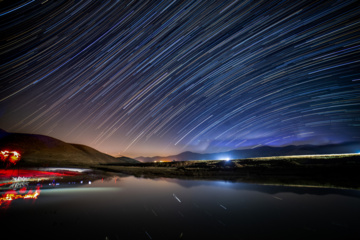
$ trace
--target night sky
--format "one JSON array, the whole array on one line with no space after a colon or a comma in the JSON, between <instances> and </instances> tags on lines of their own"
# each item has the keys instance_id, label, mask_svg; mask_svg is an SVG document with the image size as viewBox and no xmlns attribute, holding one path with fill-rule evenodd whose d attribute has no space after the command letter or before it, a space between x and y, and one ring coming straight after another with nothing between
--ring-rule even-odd
<instances>
[{"instance_id":1,"label":"night sky","mask_svg":"<svg viewBox=\"0 0 360 240\"><path fill-rule=\"evenodd\" d=\"M1 2L0 128L10 132L43 134L68 142L85 144L104 152L134 157L175 154L183 151L214 152L265 145L278 146L293 144L324 144L360 140L360 1L250 1L76 1L9 1Z\"/></svg>"}]
</instances>

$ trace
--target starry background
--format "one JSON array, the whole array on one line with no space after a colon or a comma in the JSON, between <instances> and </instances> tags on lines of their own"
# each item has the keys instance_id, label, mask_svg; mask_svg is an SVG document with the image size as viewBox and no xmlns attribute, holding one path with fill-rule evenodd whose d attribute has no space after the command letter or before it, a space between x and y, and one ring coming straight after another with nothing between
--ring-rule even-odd
<instances>
[{"instance_id":1,"label":"starry background","mask_svg":"<svg viewBox=\"0 0 360 240\"><path fill-rule=\"evenodd\" d=\"M321 144L360 141L360 1L250 1L46 1L1 1L1 42L0 127L7 131L48 135L68 142L85 144L107 153L131 156L172 154L187 150L199 152L212 152L266 145L281 146L292 144Z\"/></svg>"}]
</instances>

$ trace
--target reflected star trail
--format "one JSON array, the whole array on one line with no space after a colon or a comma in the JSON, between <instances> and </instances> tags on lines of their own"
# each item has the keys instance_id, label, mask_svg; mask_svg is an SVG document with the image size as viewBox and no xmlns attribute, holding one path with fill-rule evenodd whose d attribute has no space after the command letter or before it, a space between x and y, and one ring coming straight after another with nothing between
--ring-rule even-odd
<instances>
[{"instance_id":1,"label":"reflected star trail","mask_svg":"<svg viewBox=\"0 0 360 240\"><path fill-rule=\"evenodd\" d=\"M360 14L359 1L124 1L34 1L1 2L1 50L0 127L7 131L44 134L69 142L82 143L108 153L134 156L178 153L182 151L212 152L265 145L278 146L293 144L317 144L359 141L360 137Z\"/></svg>"}]
</instances>

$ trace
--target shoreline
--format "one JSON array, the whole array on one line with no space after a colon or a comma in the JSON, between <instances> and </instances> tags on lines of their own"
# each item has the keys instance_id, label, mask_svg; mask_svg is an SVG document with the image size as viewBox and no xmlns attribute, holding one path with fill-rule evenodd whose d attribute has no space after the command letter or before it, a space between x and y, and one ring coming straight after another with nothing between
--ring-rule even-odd
<instances>
[{"instance_id":1,"label":"shoreline","mask_svg":"<svg viewBox=\"0 0 360 240\"><path fill-rule=\"evenodd\" d=\"M153 178L171 178L201 180L221 180L239 182L267 184L312 186L325 187L333 187L360 190L360 156L357 154L345 154L347 155L300 156L242 159L225 161L215 160L177 162L147 163L134 164L130 165L118 164L103 164L93 167L94 169L131 175L136 177Z\"/></svg>"},{"instance_id":2,"label":"shoreline","mask_svg":"<svg viewBox=\"0 0 360 240\"><path fill-rule=\"evenodd\" d=\"M300 156L288 156L259 158L239 159L226 161L220 160L203 160L176 162L161 162L139 163L133 164L129 163L91 164L76 164L75 160L73 164L51 164L45 161L37 162L24 162L12 169L40 169L44 167L50 168L52 167L63 168L67 167L76 168L87 168L96 171L101 171L113 174L124 174L144 178L172 178L194 180L217 180L261 184L296 186L310 186L351 189L360 190L360 154L343 154L341 155L322 155Z\"/></svg>"}]
</instances>

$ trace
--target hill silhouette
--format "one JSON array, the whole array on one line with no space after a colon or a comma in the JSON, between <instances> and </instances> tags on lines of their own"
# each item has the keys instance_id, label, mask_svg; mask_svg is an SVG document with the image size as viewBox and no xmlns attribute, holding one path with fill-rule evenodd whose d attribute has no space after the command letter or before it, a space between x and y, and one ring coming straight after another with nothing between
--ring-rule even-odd
<instances>
[{"instance_id":1,"label":"hill silhouette","mask_svg":"<svg viewBox=\"0 0 360 240\"><path fill-rule=\"evenodd\" d=\"M1 129L0 130L0 150L14 150L20 152L22 156L22 158L19 164L48 166L66 166L75 165L77 166L84 165L88 166L91 165L113 163L134 163L136 160L124 158L119 159L103 153L84 145L67 143L57 139L48 136L32 134L13 133L9 133Z\"/></svg>"},{"instance_id":2,"label":"hill silhouette","mask_svg":"<svg viewBox=\"0 0 360 240\"><path fill-rule=\"evenodd\" d=\"M298 146L292 145L281 147L263 146L251 149L234 150L225 152L211 153L203 153L205 154L191 152L187 151L176 155L166 156L144 157L138 157L134 159L138 160L142 162L167 161L172 161L207 160L223 160L227 158L232 159L254 158L257 157L283 156L300 155L328 154L356 153L360 150L360 142L347 142L339 144L317 145L300 145Z\"/></svg>"}]
</instances>

